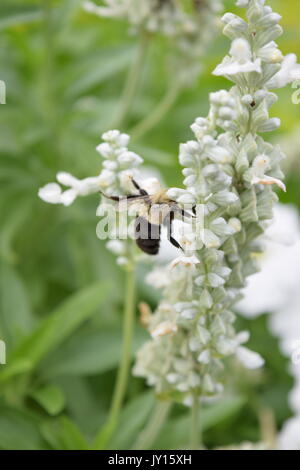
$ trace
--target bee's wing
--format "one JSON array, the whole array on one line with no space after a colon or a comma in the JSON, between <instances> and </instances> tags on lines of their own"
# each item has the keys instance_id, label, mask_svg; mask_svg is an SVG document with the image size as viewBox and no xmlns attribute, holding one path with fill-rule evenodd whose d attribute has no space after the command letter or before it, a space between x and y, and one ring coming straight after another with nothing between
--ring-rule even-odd
<instances>
[{"instance_id":1,"label":"bee's wing","mask_svg":"<svg viewBox=\"0 0 300 470\"><path fill-rule=\"evenodd\" d=\"M117 208L118 211L130 211L138 213L141 207L145 207L148 196L141 196L137 195L139 196L130 196L120 197L118 201Z\"/></svg>"}]
</instances>

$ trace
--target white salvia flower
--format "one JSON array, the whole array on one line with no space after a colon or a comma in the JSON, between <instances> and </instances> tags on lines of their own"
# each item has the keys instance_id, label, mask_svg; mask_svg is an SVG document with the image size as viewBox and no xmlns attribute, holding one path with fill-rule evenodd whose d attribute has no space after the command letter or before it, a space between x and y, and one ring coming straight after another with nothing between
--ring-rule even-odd
<instances>
[{"instance_id":1,"label":"white salvia flower","mask_svg":"<svg viewBox=\"0 0 300 470\"><path fill-rule=\"evenodd\" d=\"M282 62L284 58L282 52L278 49L278 45L273 41L270 42L270 43L259 49L258 53L258 57L262 59L262 61L275 64L277 63L281 63Z\"/></svg>"},{"instance_id":2,"label":"white salvia flower","mask_svg":"<svg viewBox=\"0 0 300 470\"><path fill-rule=\"evenodd\" d=\"M62 172L57 174L57 180L63 185L68 186L71 188L63 192L61 188L57 183L50 183L39 189L38 194L40 198L46 202L54 204L62 204L66 206L71 205L78 196L86 196L86 195L99 192L101 185L101 180L100 176L87 178L80 180L68 173Z\"/></svg>"},{"instance_id":3,"label":"white salvia flower","mask_svg":"<svg viewBox=\"0 0 300 470\"><path fill-rule=\"evenodd\" d=\"M125 254L124 245L120 240L110 240L106 245L107 248L112 252L117 255L123 255Z\"/></svg>"},{"instance_id":4,"label":"white salvia flower","mask_svg":"<svg viewBox=\"0 0 300 470\"><path fill-rule=\"evenodd\" d=\"M299 287L300 271L299 263L300 251L300 221L297 209L289 205L276 205L274 222L268 228L264 237L266 249L264 255L259 258L263 268L261 272L250 277L248 286L245 291L245 297L237 307L246 316L250 317L269 312L269 327L273 334L279 338L279 343L283 354L290 358L290 365L289 369L295 380L294 386L289 395L289 401L291 409L295 413L295 417L288 420L284 425L279 435L279 447L284 450L295 450L300 448L299 432L300 414L300 293Z\"/></svg>"},{"instance_id":5,"label":"white salvia flower","mask_svg":"<svg viewBox=\"0 0 300 470\"><path fill-rule=\"evenodd\" d=\"M172 268L176 266L181 265L187 267L191 267L195 266L200 263L199 259L195 256L194 255L190 256L180 256L173 260L171 264L171 266Z\"/></svg>"},{"instance_id":6,"label":"white salvia flower","mask_svg":"<svg viewBox=\"0 0 300 470\"><path fill-rule=\"evenodd\" d=\"M280 450L300 450L300 414L286 421L278 437L279 441L279 446Z\"/></svg>"},{"instance_id":7,"label":"white salvia flower","mask_svg":"<svg viewBox=\"0 0 300 470\"><path fill-rule=\"evenodd\" d=\"M61 203L62 190L60 186L56 183L48 183L43 187L39 189L38 194L40 198L44 201L52 204L56 204Z\"/></svg>"},{"instance_id":8,"label":"white salvia flower","mask_svg":"<svg viewBox=\"0 0 300 470\"><path fill-rule=\"evenodd\" d=\"M171 263L172 280L166 284L162 301L152 316L149 332L157 325L168 321L177 325L178 331L147 342L139 352L134 370L135 374L146 378L148 383L155 387L157 393L169 394L170 398L181 395L183 403L190 403L190 396L207 397L216 396L220 391L219 375L222 368L222 359L232 355L250 370L263 366L265 360L258 354L243 345L249 338L248 332L236 333L234 326L235 316L232 310L240 298L248 276L258 270L255 255L262 250L260 238L267 221L272 219L274 202L278 199L271 189L275 185L284 190L280 165L283 155L279 147L265 142L259 133L275 130L280 124L278 119L269 117L269 110L277 97L269 91L267 82L281 69L281 55L274 41L282 31L277 23L281 19L261 0L238 1L238 5L246 7L249 24L235 15L226 14L224 18L224 33L233 40L229 54L215 72L219 75L224 75L236 84L228 91L224 90L210 94L210 109L207 118L198 117L192 127L196 139L180 146L179 160L183 168L185 189L171 188L167 194L179 204L188 204L196 210L190 224L194 237L189 234L183 247L185 252ZM176 377L176 381L168 381L166 377ZM249 31L257 33L249 39ZM165 362L160 367L162 356Z\"/></svg>"},{"instance_id":9,"label":"white salvia flower","mask_svg":"<svg viewBox=\"0 0 300 470\"><path fill-rule=\"evenodd\" d=\"M171 62L176 72L176 78L179 83L186 86L193 82L199 74L201 70L200 60L213 38L218 25L216 16L222 8L222 0L216 0L203 1L191 0L190 11L189 12L181 2L170 0L103 0L101 7L90 0L83 2L83 8L88 12L104 18L123 19L128 21L131 32L146 31L152 34L157 33L170 38L171 48Z\"/></svg>"},{"instance_id":10,"label":"white salvia flower","mask_svg":"<svg viewBox=\"0 0 300 470\"><path fill-rule=\"evenodd\" d=\"M117 130L111 130L102 135L103 142L97 146L97 150L103 158L103 168L98 176L79 179L66 172L59 172L56 177L59 184L55 183L50 183L39 189L39 197L46 202L53 204L61 204L68 206L72 204L77 197L103 192L107 196L131 193L134 189L132 182L132 177L137 175L137 168L143 161L141 157L135 153L128 150L129 136ZM117 263L123 266L127 266L130 260L126 255L126 241L112 240L107 243L107 247L118 256ZM100 216L113 216L114 212L114 207L108 199L103 199L97 209L96 214ZM127 228L118 227L116 217L111 217L110 233L104 235L116 238L120 234L125 231L127 236ZM98 224L97 231L99 238L104 238ZM60 185L68 188L64 191Z\"/></svg>"},{"instance_id":11,"label":"white salvia flower","mask_svg":"<svg viewBox=\"0 0 300 470\"><path fill-rule=\"evenodd\" d=\"M258 58L253 61L250 46L247 40L242 38L238 38L233 41L232 46L230 50L230 57L227 56L220 65L218 65L214 71L214 75L221 75L226 76L235 75L240 73L251 72L261 72L261 60L262 59Z\"/></svg>"},{"instance_id":12,"label":"white salvia flower","mask_svg":"<svg viewBox=\"0 0 300 470\"><path fill-rule=\"evenodd\" d=\"M236 356L240 363L241 362L246 368L251 369L255 369L259 368L263 366L264 362L263 358L257 353L245 347L241 346L239 346L236 351Z\"/></svg>"},{"instance_id":13,"label":"white salvia flower","mask_svg":"<svg viewBox=\"0 0 300 470\"><path fill-rule=\"evenodd\" d=\"M155 338L160 337L173 333L177 332L178 328L176 324L176 323L167 322L163 322L158 325L150 332L152 337Z\"/></svg>"},{"instance_id":14,"label":"white salvia flower","mask_svg":"<svg viewBox=\"0 0 300 470\"><path fill-rule=\"evenodd\" d=\"M255 159L252 165L252 169L253 175L251 182L253 184L257 184L270 185L275 184L284 191L286 191L286 187L284 183L280 180L271 176L266 175L265 173L270 167L270 158L266 155L258 155Z\"/></svg>"},{"instance_id":15,"label":"white salvia flower","mask_svg":"<svg viewBox=\"0 0 300 470\"><path fill-rule=\"evenodd\" d=\"M298 261L300 258L300 222L298 212L296 208L290 205L278 205L275 206L274 215L274 219L267 229L263 241L265 249L263 256L261 255L257 259L261 267L261 271L253 275L248 279L247 286L244 292L244 298L238 305L238 310L248 317L253 317L268 312L282 312L282 324L278 325L278 331L284 324L289 328L290 322L287 320L291 307L294 305L297 312L297 302L300 308L299 282L300 276L300 266ZM294 331L292 326L289 331Z\"/></svg>"},{"instance_id":16,"label":"white salvia flower","mask_svg":"<svg viewBox=\"0 0 300 470\"><path fill-rule=\"evenodd\" d=\"M161 267L155 267L146 277L146 282L150 285L157 289L163 288L170 284L169 270L167 268Z\"/></svg>"},{"instance_id":17,"label":"white salvia flower","mask_svg":"<svg viewBox=\"0 0 300 470\"><path fill-rule=\"evenodd\" d=\"M271 79L268 81L267 85L269 89L281 88L291 83L296 80L300 80L300 64L297 63L297 56L294 54L288 54L283 59L280 71Z\"/></svg>"},{"instance_id":18,"label":"white salvia flower","mask_svg":"<svg viewBox=\"0 0 300 470\"><path fill-rule=\"evenodd\" d=\"M249 2L251 0L237 0L236 3L237 6L246 8L247 6L248 8Z\"/></svg>"}]
</instances>

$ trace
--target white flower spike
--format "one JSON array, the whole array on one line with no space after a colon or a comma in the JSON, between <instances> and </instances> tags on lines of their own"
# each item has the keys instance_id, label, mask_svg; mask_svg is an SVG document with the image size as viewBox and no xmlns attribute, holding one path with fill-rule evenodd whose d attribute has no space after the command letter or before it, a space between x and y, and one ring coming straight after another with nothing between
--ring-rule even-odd
<instances>
[{"instance_id":1,"label":"white flower spike","mask_svg":"<svg viewBox=\"0 0 300 470\"><path fill-rule=\"evenodd\" d=\"M255 253L262 250L258 238L263 231L267 221L273 218L273 206L277 197L271 189L276 186L285 191L280 165L283 155L279 148L265 142L259 134L277 129L281 125L278 119L269 117L269 110L277 97L269 91L270 80L274 77L280 78L280 73L291 76L296 65L287 64L274 41L282 31L279 25L280 15L274 14L263 0L239 0L238 5L247 9L248 23L236 15L226 14L224 18L224 32L232 41L230 53L215 71L215 75L224 75L236 84L229 91L223 90L210 94L210 108L208 116L198 118L191 127L196 139L181 145L179 159L183 169L185 189L172 188L168 194L179 203L194 205L196 215L191 224L194 237L189 236L191 244L182 245L186 252L172 262L172 278L166 283L163 298L152 316L149 333L155 325L170 321L178 326L178 332L151 340L142 347L138 354L134 370L135 374L146 378L148 383L155 387L156 391L177 399L181 395L183 403L190 404L191 396L205 397L217 396L220 392L219 374L222 369L222 360L229 356L235 357L245 367L252 370L263 366L264 360L259 354L244 347L250 336L247 332L236 333L234 326L235 316L233 310L240 299L248 276L257 271ZM164 367L158 367L164 357Z\"/></svg>"}]
</instances>

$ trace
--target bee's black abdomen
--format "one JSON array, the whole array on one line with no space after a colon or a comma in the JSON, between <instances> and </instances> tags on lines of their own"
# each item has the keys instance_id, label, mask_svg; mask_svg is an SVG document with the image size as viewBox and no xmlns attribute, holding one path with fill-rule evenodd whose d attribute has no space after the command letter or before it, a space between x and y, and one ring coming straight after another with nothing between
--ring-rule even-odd
<instances>
[{"instance_id":1,"label":"bee's black abdomen","mask_svg":"<svg viewBox=\"0 0 300 470\"><path fill-rule=\"evenodd\" d=\"M142 217L137 217L135 224L135 236L136 242L139 248L146 253L150 255L154 255L158 254L159 250L160 242L160 226L158 225L152 224L146 219Z\"/></svg>"},{"instance_id":2,"label":"bee's black abdomen","mask_svg":"<svg viewBox=\"0 0 300 470\"><path fill-rule=\"evenodd\" d=\"M150 255L157 255L159 251L160 240L152 240L136 239L136 242L139 248L146 253Z\"/></svg>"}]
</instances>

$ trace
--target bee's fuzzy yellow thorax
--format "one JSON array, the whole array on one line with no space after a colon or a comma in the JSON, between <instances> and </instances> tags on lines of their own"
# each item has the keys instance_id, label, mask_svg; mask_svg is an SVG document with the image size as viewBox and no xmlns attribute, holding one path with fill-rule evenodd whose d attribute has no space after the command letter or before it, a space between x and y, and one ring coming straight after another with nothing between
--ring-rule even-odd
<instances>
[{"instance_id":1,"label":"bee's fuzzy yellow thorax","mask_svg":"<svg viewBox=\"0 0 300 470\"><path fill-rule=\"evenodd\" d=\"M170 202L170 198L167 195L167 189L163 189L161 190L156 192L155 194L151 195L151 202L154 204L165 204Z\"/></svg>"}]
</instances>

